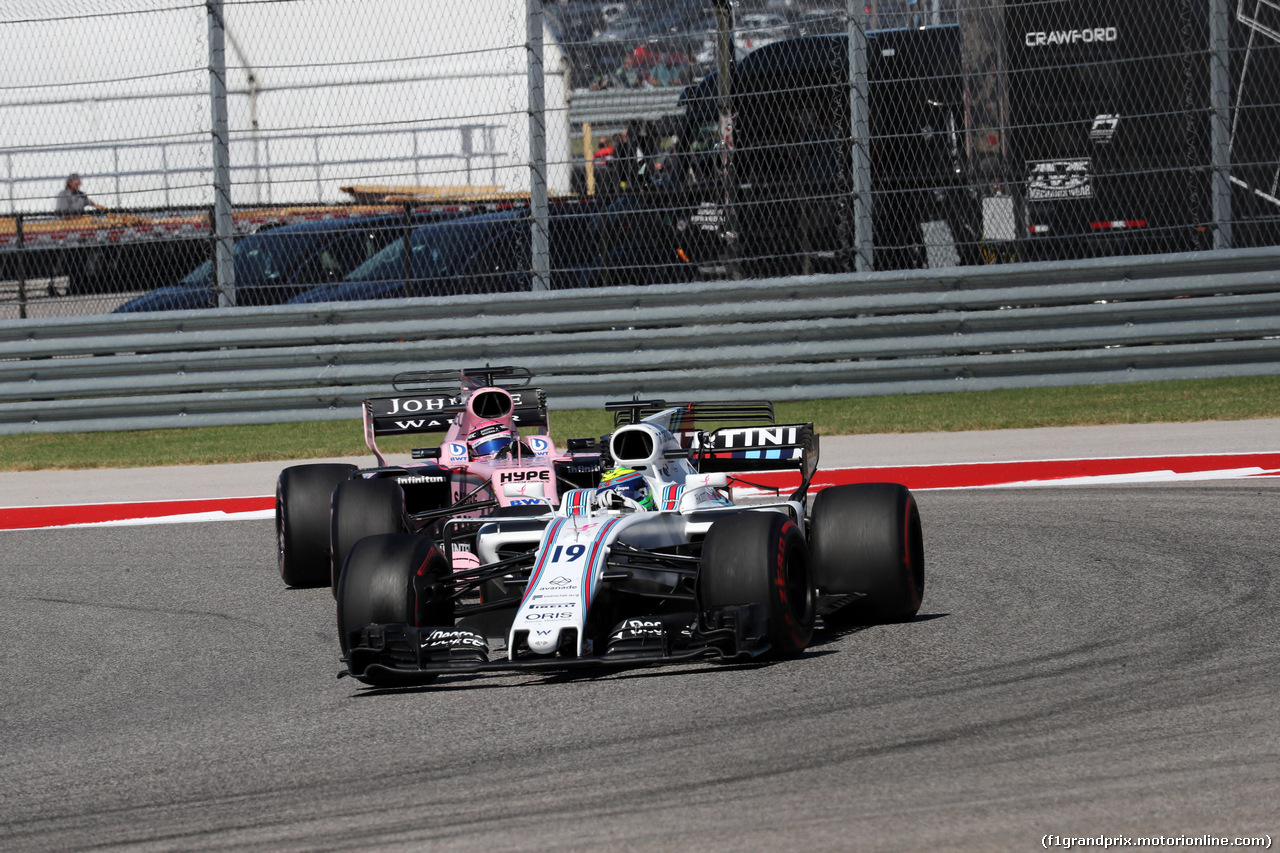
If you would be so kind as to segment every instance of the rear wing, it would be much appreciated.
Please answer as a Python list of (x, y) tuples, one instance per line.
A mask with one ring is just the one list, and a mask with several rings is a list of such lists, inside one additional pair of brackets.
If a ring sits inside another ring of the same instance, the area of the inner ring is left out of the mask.
[(777, 425), (772, 402), (756, 400), (715, 402), (648, 400), (634, 400), (606, 403), (606, 411), (614, 412), (614, 427), (636, 423), (668, 410), (677, 410), (664, 426), (676, 437), (696, 468), (702, 473), (728, 473), (799, 468), (802, 476), (801, 483), (791, 500), (803, 500), (818, 464), (819, 442), (812, 423)]
[[(466, 408), (462, 397), (454, 396), (421, 395), (408, 394), (400, 396), (368, 399), (363, 402), (362, 408), (364, 432), (366, 444), (377, 459), (379, 465), (386, 465), (385, 458), (377, 445), (378, 437), (438, 433), (445, 433)], [(521, 388), (517, 390), (507, 389), (513, 401), (512, 422), (517, 427), (549, 427), (549, 420), (545, 391), (540, 388)]]
[[(404, 395), (392, 397), (364, 400), (365, 421), (374, 437), (425, 433), (446, 432), (457, 416), (466, 410), (462, 398), (455, 396)], [(512, 416), (513, 423), (519, 427), (547, 426), (549, 418), (546, 403), (546, 391), (540, 387), (509, 391), (514, 405)]]
[(661, 400), (630, 401), (605, 403), (605, 409), (614, 413), (614, 427), (636, 423), (647, 417), (672, 408), (681, 409), (680, 414), (671, 428), (672, 432), (697, 430), (704, 424), (746, 423), (761, 424), (774, 424), (774, 412), (772, 403), (765, 401), (691, 402), (669, 402)]
[(526, 388), (531, 383), (532, 375), (528, 369), (510, 366), (494, 367), (486, 366), (451, 370), (413, 371), (400, 373), (393, 377), (392, 386), (398, 392), (429, 395), (447, 394), (456, 396), (460, 389), (475, 389), (487, 387), (500, 388), (514, 393), (516, 389)]
[(685, 431), (676, 434), (682, 446), (689, 450), (691, 460), (700, 473), (764, 471), (795, 468), (801, 471), (801, 484), (790, 499), (799, 501), (805, 498), (809, 484), (817, 468), (819, 456), (819, 438), (812, 423), (738, 427), (724, 427), (711, 432)]

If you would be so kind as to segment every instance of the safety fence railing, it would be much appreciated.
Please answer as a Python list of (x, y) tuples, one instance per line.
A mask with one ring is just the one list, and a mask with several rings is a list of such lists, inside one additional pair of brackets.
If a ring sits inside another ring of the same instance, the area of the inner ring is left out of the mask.
[(1280, 373), (1280, 248), (1258, 249), (1088, 260), (1069, 266), (1049, 263), (773, 279), (372, 301), (0, 322), (0, 433), (108, 430), (356, 418), (362, 398), (387, 392), (398, 371), (515, 363), (533, 370), (554, 408), (593, 407), (618, 398), (796, 399)]
[[(388, 169), (393, 162), (405, 184), (421, 187), (443, 164), (462, 173), (465, 186), (497, 184), (497, 163), (507, 155), (496, 148), (501, 125), (488, 123), (302, 133), (260, 132), (233, 141), (230, 169), (234, 183), (242, 187), (246, 205), (280, 204), (273, 194), (293, 195), (297, 192), (278, 193), (277, 183), (291, 190), (302, 184), (309, 205), (336, 198), (340, 183), (358, 167)], [(139, 184), (159, 184), (154, 193), (162, 211), (179, 210), (184, 203), (199, 206), (202, 186), (209, 173), (207, 138), (196, 138), (141, 142), (4, 148), (5, 173), (0, 179), (10, 216), (21, 214), (16, 199), (31, 195), (22, 188), (59, 186), (66, 179), (66, 172), (49, 173), (24, 167), (27, 159), (38, 163), (101, 162), (102, 172), (80, 171), (81, 179), (97, 186), (107, 185), (95, 198), (108, 203), (112, 210), (127, 210), (126, 203)], [(365, 148), (347, 145), (353, 139)]]
[[(489, 291), (611, 284), (750, 279), (1089, 258), (1280, 245), (1280, 39), (1275, 0), (868, 0), (636, 0), (629, 2), (322, 0), (208, 0), (185, 4), (84, 0), (74, 5), (28, 3), (0, 20), (0, 96), (0, 195), (0, 316), (38, 317), (111, 310), (194, 275), (221, 306), (288, 301), (303, 286), (367, 280), (367, 267), (321, 261), (283, 286), (259, 284), (236, 217), (257, 206), (286, 204), (341, 212), (357, 197), (523, 201), (530, 214), (492, 240), (466, 243), (460, 266), (504, 273)], [(159, 241), (119, 250), (115, 224), (101, 216), (57, 222), (45, 236), (68, 241), (38, 258), (13, 258), (6, 220), (75, 215), (100, 203), (120, 217), (163, 206), (159, 219), (197, 211), (214, 239)], [(625, 251), (579, 258), (555, 202), (616, 203), (652, 220)], [(406, 293), (429, 274), (406, 267)], [(472, 223), (487, 235), (503, 224), (500, 218)], [(581, 281), (582, 268), (595, 264), (608, 274)], [(274, 269), (273, 282), (297, 271)]]

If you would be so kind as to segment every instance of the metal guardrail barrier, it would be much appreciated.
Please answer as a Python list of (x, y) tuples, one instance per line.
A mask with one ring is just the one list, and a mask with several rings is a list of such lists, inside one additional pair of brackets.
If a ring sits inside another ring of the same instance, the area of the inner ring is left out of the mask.
[(679, 116), (682, 110), (678, 103), (683, 87), (664, 88), (643, 90), (581, 90), (572, 92), (569, 97), (568, 117), (572, 133), (586, 123), (594, 127), (597, 132), (613, 132), (637, 121), (653, 121)]
[(85, 431), (357, 418), (363, 397), (387, 393), (391, 376), (400, 371), (510, 361), (530, 368), (549, 392), (552, 408), (587, 408), (627, 396), (725, 399), (748, 396), (777, 400), (1280, 373), (1280, 248), (1040, 264), (615, 288), (250, 309), (229, 309), (0, 322), (0, 433)]

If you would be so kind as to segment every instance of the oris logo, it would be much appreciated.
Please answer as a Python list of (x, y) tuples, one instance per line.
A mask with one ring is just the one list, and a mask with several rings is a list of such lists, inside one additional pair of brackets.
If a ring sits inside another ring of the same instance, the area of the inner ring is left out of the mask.
[(1029, 47), (1052, 46), (1068, 44), (1104, 42), (1113, 42), (1118, 40), (1117, 27), (1097, 27), (1095, 28), (1033, 32), (1026, 32), (1025, 37), (1025, 45)]

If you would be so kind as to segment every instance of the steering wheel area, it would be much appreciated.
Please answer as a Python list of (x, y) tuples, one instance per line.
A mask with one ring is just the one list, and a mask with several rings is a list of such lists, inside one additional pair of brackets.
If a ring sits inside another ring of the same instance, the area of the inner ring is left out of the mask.
[(596, 491), (596, 507), (603, 509), (621, 510), (623, 512), (644, 512), (648, 510), (635, 500), (609, 488)]

